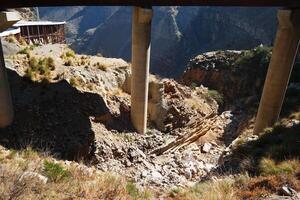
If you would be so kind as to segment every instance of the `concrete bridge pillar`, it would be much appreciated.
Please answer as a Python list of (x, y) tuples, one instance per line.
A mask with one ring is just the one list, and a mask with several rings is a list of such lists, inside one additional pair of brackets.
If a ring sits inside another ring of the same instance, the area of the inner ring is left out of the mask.
[[(10, 91), (6, 73), (5, 64), (3, 55), (2, 44), (0, 39), (0, 128), (3, 128), (11, 124), (11, 123), (13, 119), (13, 107), (11, 99)], [(0, 15), (0, 31), (4, 31), (5, 30), (11, 26), (16, 22), (19, 20), (19, 16), (17, 13), (13, 12), (1, 12)]]
[(274, 125), (278, 118), (280, 113), (290, 76), (294, 63), (298, 48), (299, 43), (300, 31), (300, 10), (295, 10), (283, 9), (278, 11), (278, 18), (279, 24), (276, 37), (275, 44), (273, 50), (272, 57), (269, 66), (260, 103), (258, 111), (256, 118), (254, 129), (254, 133), (257, 134), (261, 133), (265, 128)]
[(134, 7), (133, 11), (132, 24), (132, 64), (131, 95), (131, 120), (133, 125), (138, 132), (142, 134), (146, 132), (147, 122), (148, 93), (149, 63), (150, 65), (150, 49), (151, 31), (152, 9), (148, 8)]

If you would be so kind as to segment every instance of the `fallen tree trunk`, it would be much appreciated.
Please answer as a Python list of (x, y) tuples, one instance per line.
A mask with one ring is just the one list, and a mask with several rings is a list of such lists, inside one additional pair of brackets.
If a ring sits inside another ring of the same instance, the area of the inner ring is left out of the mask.
[(190, 133), (180, 136), (170, 143), (151, 152), (151, 154), (161, 155), (161, 154), (169, 152), (173, 152), (190, 144), (196, 141), (202, 136), (209, 132), (215, 122), (217, 118), (217, 114), (213, 112), (205, 117), (204, 119), (191, 125), (194, 130), (191, 130)]

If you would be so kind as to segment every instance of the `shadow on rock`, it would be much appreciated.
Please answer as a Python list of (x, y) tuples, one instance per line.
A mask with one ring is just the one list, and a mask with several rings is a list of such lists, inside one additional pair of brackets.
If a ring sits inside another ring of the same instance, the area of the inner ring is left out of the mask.
[(45, 84), (32, 82), (25, 78), (20, 76), (14, 71), (8, 69), (8, 74), (14, 106), (15, 116), (13, 124), (6, 128), (0, 130), (0, 144), (8, 148), (21, 149), (29, 145), (34, 149), (41, 151), (48, 151), (56, 157), (71, 160), (88, 159), (92, 154), (94, 150), (94, 141), (95, 135), (91, 128), (90, 117), (107, 114), (109, 111), (102, 97), (97, 94), (79, 91), (73, 87), (65, 80), (54, 83)]
[(247, 172), (254, 175), (260, 173), (260, 164), (263, 159), (271, 159), (275, 161), (273, 162), (279, 163), (286, 160), (300, 160), (300, 144), (299, 146), (300, 138), (300, 125), (297, 120), (293, 120), (282, 123), (288, 123), (284, 125), (278, 125), (273, 128), (266, 129), (265, 133), (256, 140), (246, 142), (239, 145), (233, 149), (231, 154), (225, 157), (222, 161), (222, 165), (215, 171), (222, 174), (233, 173)]

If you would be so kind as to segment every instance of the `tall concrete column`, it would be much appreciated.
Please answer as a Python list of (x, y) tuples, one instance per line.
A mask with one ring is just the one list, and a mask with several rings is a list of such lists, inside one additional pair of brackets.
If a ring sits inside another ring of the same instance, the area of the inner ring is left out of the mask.
[(1, 44), (0, 51), (0, 128), (3, 128), (11, 124), (11, 123), (13, 119), (13, 107), (11, 99), (10, 91), (8, 82), (6, 74), (5, 64), (3, 56), (3, 53), (1, 39), (0, 41), (0, 46)]
[[(9, 86), (7, 78), (5, 64), (3, 54), (1, 39), (0, 40), (0, 128), (3, 128), (11, 124), (11, 123), (13, 119), (13, 108)], [(3, 31), (11, 26), (20, 19), (18, 13), (12, 12), (1, 12), (0, 15), (0, 31)]]
[(283, 9), (278, 11), (278, 18), (279, 24), (276, 37), (275, 44), (273, 50), (272, 57), (269, 66), (260, 103), (255, 123), (254, 131), (255, 135), (260, 133), (267, 127), (274, 125), (278, 118), (280, 113), (290, 76), (294, 63), (298, 48), (299, 43), (300, 19), (300, 10), (293, 10)]
[(143, 8), (139, 7), (134, 7), (133, 11), (132, 24), (132, 67), (131, 90), (131, 120), (133, 125), (138, 132), (142, 134), (146, 132), (147, 122), (148, 93), (149, 66), (150, 62), (150, 51), (151, 29), (152, 9)]

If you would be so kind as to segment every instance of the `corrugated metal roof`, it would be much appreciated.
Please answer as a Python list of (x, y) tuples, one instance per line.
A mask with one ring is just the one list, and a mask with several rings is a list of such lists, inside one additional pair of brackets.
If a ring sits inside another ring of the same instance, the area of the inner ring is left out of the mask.
[(59, 25), (67, 23), (64, 21), (60, 22), (50, 21), (26, 21), (22, 20), (20, 21), (19, 21), (13, 25), (14, 27), (29, 26), (45, 25)]
[(0, 32), (0, 37), (2, 37), (6, 36), (20, 33), (20, 28), (19, 27), (17, 28), (10, 28), (2, 32)]

